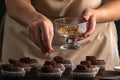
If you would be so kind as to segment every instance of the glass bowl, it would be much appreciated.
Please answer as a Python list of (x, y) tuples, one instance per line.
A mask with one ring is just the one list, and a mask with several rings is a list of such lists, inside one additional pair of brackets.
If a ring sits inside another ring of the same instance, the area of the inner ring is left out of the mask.
[(64, 44), (60, 46), (60, 48), (65, 50), (70, 49), (80, 49), (82, 46), (77, 42), (79, 41), (75, 40), (75, 37), (80, 37), (85, 31), (86, 33), (87, 22), (84, 21), (80, 18), (71, 17), (69, 18), (59, 18), (54, 21), (55, 25), (55, 32), (56, 32), (62, 37), (65, 39)]

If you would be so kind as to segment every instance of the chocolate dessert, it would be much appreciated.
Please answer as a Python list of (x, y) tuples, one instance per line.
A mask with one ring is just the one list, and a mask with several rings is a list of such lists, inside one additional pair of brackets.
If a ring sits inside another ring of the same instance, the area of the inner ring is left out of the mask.
[(22, 59), (21, 57), (19, 61), (23, 63), (32, 64), (33, 63), (37, 63), (39, 62), (35, 59), (31, 59), (30, 57), (23, 57)]
[(17, 62), (13, 64), (13, 66), (18, 67), (24, 68), (27, 67), (31, 67), (29, 65), (24, 63), (18, 62)]
[(86, 56), (86, 60), (95, 61), (96, 59), (96, 57), (94, 56)]
[(41, 68), (41, 72), (46, 73), (55, 73), (60, 71), (59, 68), (54, 67), (51, 65), (46, 65), (48, 66), (44, 66)]
[(57, 62), (55, 63), (63, 63), (64, 59), (64, 58), (60, 56), (57, 56), (52, 59), (55, 61)]
[(40, 80), (60, 80), (60, 78), (62, 74), (61, 70), (59, 68), (55, 67), (54, 67), (51, 65), (44, 65), (44, 66), (40, 68), (42, 69), (38, 70), (39, 72)]
[(63, 64), (65, 67), (64, 75), (70, 75), (72, 71), (72, 64), (71, 60), (65, 60), (64, 59)]
[(2, 69), (5, 71), (10, 71), (10, 67), (11, 68), (14, 66), (11, 64), (4, 64), (1, 66), (1, 70)]
[(15, 76), (13, 77), (20, 76), (24, 76), (25, 74), (25, 72), (23, 68), (13, 66), (12, 64), (4, 64), (2, 65), (1, 74), (4, 76)]
[(92, 62), (88, 60), (84, 61), (81, 61), (80, 64), (89, 66), (90, 64), (91, 66)]
[(96, 65), (105, 65), (106, 64), (104, 60), (96, 60), (91, 62), (93, 63), (91, 64)]
[(57, 56), (52, 59), (57, 63), (60, 63), (64, 65), (65, 69), (64, 73), (62, 74), (66, 75), (70, 75), (72, 70), (72, 64), (71, 60), (67, 60), (65, 59), (61, 56)]
[(75, 72), (93, 72), (95, 70), (92, 68), (90, 68), (86, 65), (85, 65), (79, 64), (81, 65), (77, 65), (74, 71)]
[(104, 60), (95, 60), (97, 61), (92, 61), (92, 64), (97, 66), (100, 67), (98, 74), (99, 75), (103, 75), (105, 70), (105, 66), (106, 64)]
[(16, 64), (18, 61), (14, 59), (8, 59), (8, 62), (11, 64)]
[(76, 80), (93, 80), (94, 79), (96, 75), (96, 70), (95, 72), (94, 67), (89, 67), (86, 65), (81, 64), (77, 65), (75, 69), (73, 71), (73, 79)]
[(51, 66), (56, 67), (56, 65), (57, 65), (55, 61), (45, 61), (44, 66), (47, 65), (53, 65)]
[(44, 61), (46, 62), (42, 65), (44, 66), (49, 65), (53, 65), (51, 66), (56, 67), (60, 68), (60, 69), (63, 73), (65, 70), (65, 69), (64, 65), (60, 63), (56, 63), (55, 61)]
[(38, 61), (35, 59), (33, 59), (29, 57), (23, 57), (19, 59), (19, 62), (26, 63), (24, 64), (29, 64), (31, 68), (32, 67), (37, 67), (38, 65)]
[(11, 59), (9, 59), (9, 64), (10, 62), (13, 66), (23, 68), (28, 72), (29, 72), (31, 68), (29, 64), (24, 63)]
[(105, 66), (106, 64), (104, 60), (100, 60), (98, 59), (94, 56), (86, 56), (86, 60), (90, 60), (92, 62), (92, 66), (93, 65), (100, 67), (98, 74), (99, 75), (103, 75), (103, 74), (105, 70)]
[[(81, 61), (80, 64), (76, 66), (76, 67), (73, 71), (73, 79), (76, 80), (94, 80), (95, 77), (98, 71), (97, 72), (98, 68), (99, 67), (97, 67), (91, 64), (93, 63), (89, 60), (85, 60), (87, 61)], [(88, 59), (91, 59), (91, 57), (88, 57)], [(93, 59), (93, 58), (92, 57), (92, 59)]]

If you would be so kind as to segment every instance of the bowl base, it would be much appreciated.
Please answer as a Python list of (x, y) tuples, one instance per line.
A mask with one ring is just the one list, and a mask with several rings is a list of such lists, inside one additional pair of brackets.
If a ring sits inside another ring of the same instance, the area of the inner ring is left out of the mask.
[(82, 48), (82, 46), (78, 45), (69, 45), (71, 44), (67, 45), (69, 44), (60, 46), (60, 49), (66, 50), (70, 49), (74, 50), (78, 50)]

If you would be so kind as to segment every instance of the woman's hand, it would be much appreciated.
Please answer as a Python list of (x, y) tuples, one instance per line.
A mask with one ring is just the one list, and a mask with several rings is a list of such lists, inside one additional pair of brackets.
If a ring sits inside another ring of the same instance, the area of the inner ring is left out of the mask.
[(87, 38), (88, 37), (92, 34), (95, 29), (96, 23), (96, 14), (94, 9), (93, 9), (88, 8), (84, 10), (82, 16), (83, 20), (84, 20), (88, 22), (87, 30), (83, 35), (78, 38), (77, 39), (77, 40), (81, 40)]
[[(54, 33), (53, 35), (53, 25), (51, 21), (43, 15), (41, 13), (37, 12), (35, 8), (31, 5), (31, 0), (13, 0), (13, 2), (12, 2), (9, 0), (5, 0), (8, 14), (9, 14), (9, 16), (18, 22), (25, 27), (28, 27), (29, 32), (29, 36), (32, 41), (39, 47), (40, 47), (42, 51), (45, 55), (49, 55), (47, 54), (53, 51), (53, 50), (52, 46), (51, 46)], [(17, 15), (20, 13), (22, 15)]]
[(47, 18), (43, 16), (41, 19), (41, 17), (37, 19), (37, 20), (33, 22), (31, 26), (27, 29), (29, 29), (29, 36), (32, 41), (39, 47), (41, 48), (42, 52), (45, 56), (49, 55), (47, 54), (53, 51), (53, 49), (51, 45), (52, 45), (53, 35), (54, 37), (53, 29), (53, 25), (51, 21)]

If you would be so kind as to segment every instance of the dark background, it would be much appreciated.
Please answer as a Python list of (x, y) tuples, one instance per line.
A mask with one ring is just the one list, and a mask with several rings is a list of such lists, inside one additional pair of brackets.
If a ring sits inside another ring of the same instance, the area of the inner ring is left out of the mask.
[(0, 0), (0, 23), (1, 21), (3, 16), (6, 10), (4, 0)]
[(120, 56), (120, 20), (116, 21), (115, 22), (116, 26), (118, 35), (118, 44), (119, 54)]
[[(4, 0), (0, 0), (0, 23), (1, 21), (3, 16), (6, 10), (6, 9), (5, 5)], [(119, 55), (120, 53), (120, 20), (116, 21), (115, 22), (116, 26), (118, 35), (118, 43)], [(0, 51), (0, 53), (1, 53), (1, 52)]]

